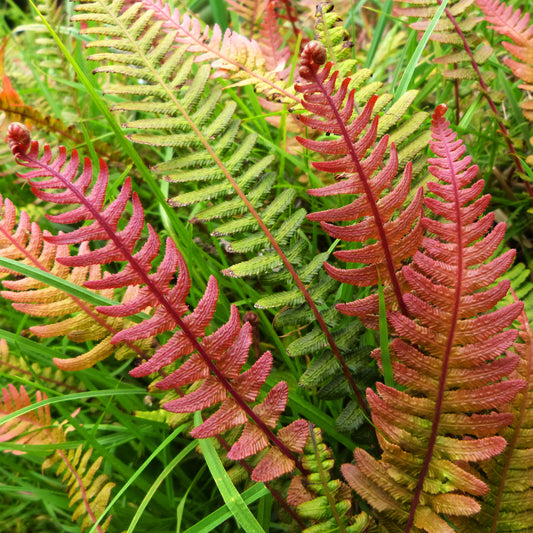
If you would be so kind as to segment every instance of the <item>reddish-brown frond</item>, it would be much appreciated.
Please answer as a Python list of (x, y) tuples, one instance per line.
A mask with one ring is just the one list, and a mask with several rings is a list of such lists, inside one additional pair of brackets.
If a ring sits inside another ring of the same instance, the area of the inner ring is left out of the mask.
[[(422, 189), (418, 190), (410, 204), (404, 210), (402, 207), (410, 190), (412, 175), (412, 163), (407, 164), (400, 179), (396, 180), (399, 167), (397, 149), (391, 143), (388, 161), (383, 161), (389, 144), (387, 135), (376, 142), (379, 122), (379, 115), (371, 119), (377, 96), (371, 98), (358, 116), (354, 109), (354, 90), (348, 91), (349, 77), (337, 84), (338, 72), (332, 72), (332, 64), (328, 63), (321, 67), (326, 58), (324, 46), (317, 42), (310, 42), (303, 51), (300, 77), (307, 82), (295, 87), (303, 95), (302, 106), (313, 115), (299, 117), (306, 126), (337, 135), (338, 139), (322, 141), (296, 138), (305, 148), (323, 154), (334, 155), (334, 159), (312, 163), (316, 169), (339, 175), (340, 181), (322, 188), (308, 191), (313, 196), (356, 195), (355, 199), (346, 206), (310, 214), (308, 219), (320, 221), (324, 231), (334, 238), (363, 244), (359, 249), (335, 252), (335, 256), (342, 261), (366, 265), (359, 268), (341, 269), (325, 263), (327, 273), (336, 280), (358, 286), (372, 286), (381, 281), (386, 287), (387, 303), (390, 309), (393, 305), (407, 315), (407, 308), (403, 300), (399, 271), (403, 261), (416, 251), (422, 237)], [(375, 325), (378, 306), (377, 295), (365, 299), (336, 306), (342, 313), (363, 318), (368, 325)], [(331, 223), (350, 220), (356, 223), (346, 226), (339, 226)]]
[[(257, 446), (246, 438), (239, 440), (238, 457), (247, 457), (268, 446), (272, 446), (254, 479), (272, 479), (297, 467), (303, 470), (295, 455), (301, 452), (300, 440), (307, 438), (307, 422), (300, 420), (274, 434), (273, 429), (288, 399), (285, 383), (273, 389), (262, 404), (252, 407), (271, 370), (273, 358), (267, 351), (249, 368), (243, 371), (252, 341), (250, 323), (241, 326), (238, 310), (233, 306), (228, 322), (207, 336), (218, 300), (218, 287), (215, 277), (210, 277), (204, 296), (191, 313), (186, 302), (191, 286), (188, 268), (172, 239), (167, 239), (163, 259), (153, 273), (151, 261), (159, 254), (160, 241), (155, 231), (147, 224), (148, 236), (144, 244), (140, 243), (145, 224), (143, 208), (128, 178), (115, 199), (109, 205), (105, 205), (108, 177), (107, 167), (102, 161), (94, 183), (92, 163), (86, 158), (80, 173), (80, 162), (75, 151), (70, 159), (62, 146), (56, 158), (47, 145), (40, 158), (38, 142), (30, 142), (22, 125), (13, 124), (8, 133), (13, 152), (19, 164), (31, 170), (22, 176), (27, 179), (35, 195), (42, 200), (74, 206), (69, 212), (49, 218), (61, 223), (91, 222), (71, 231), (43, 237), (47, 245), (57, 247), (56, 262), (66, 267), (74, 281), (112, 298), (115, 289), (125, 288), (128, 296), (121, 304), (95, 307), (96, 314), (106, 316), (115, 324), (142, 312), (151, 312), (150, 316), (133, 324), (129, 323), (106, 341), (110, 348), (119, 343), (150, 342), (160, 333), (173, 332), (169, 340), (160, 347), (153, 356), (131, 371), (131, 376), (140, 377), (159, 372), (178, 359), (188, 357), (181, 366), (156, 384), (161, 389), (177, 388), (181, 397), (166, 403), (164, 407), (171, 412), (193, 412), (220, 404), (217, 410), (191, 433), (194, 437), (205, 438), (218, 435), (229, 429), (254, 423), (261, 435), (261, 446)], [(36, 307), (34, 314), (45, 316), (54, 313), (54, 305), (71, 314), (77, 310), (69, 303), (49, 302), (49, 287), (30, 294), (22, 305)], [(117, 262), (124, 267), (116, 274), (101, 277), (101, 263)], [(72, 257), (68, 254), (69, 245), (79, 245), (78, 254)], [(178, 389), (189, 384), (194, 384), (194, 390), (189, 392)], [(12, 212), (7, 217), (11, 230), (14, 225)], [(93, 244), (96, 240), (105, 242), (99, 249)], [(127, 215), (129, 204), (132, 208), (131, 215)], [(177, 269), (178, 279), (172, 284)], [(277, 461), (267, 460), (274, 455)]]
[[(355, 450), (356, 465), (344, 465), (343, 471), (349, 484), (378, 511), (384, 522), (394, 520), (408, 531), (414, 526), (429, 532), (450, 531), (444, 518), (473, 515), (479, 511), (481, 505), (473, 498), (487, 493), (489, 488), (467, 464), (489, 460), (503, 451), (507, 442), (498, 434), (512, 422), (507, 408), (526, 383), (513, 373), (520, 361), (509, 349), (518, 335), (510, 328), (524, 306), (518, 302), (493, 309), (507, 293), (509, 282), (492, 283), (511, 265), (515, 252), (508, 252), (495, 258), (491, 257), (503, 238), (504, 226), (499, 225), (491, 230), (493, 217), (482, 215), (487, 203), (487, 197), (477, 198), (483, 187), (475, 179), (478, 170), (445, 119), (446, 106), (438, 106), (433, 116), (431, 149), (437, 157), (430, 159), (430, 173), (441, 181), (427, 184), (434, 196), (424, 200), (432, 216), (421, 219), (426, 235), (411, 264), (402, 268), (404, 279), (410, 290), (403, 296), (409, 315), (390, 310), (387, 317), (396, 337), (390, 346), (395, 381), (404, 387), (401, 391), (379, 383), (376, 392), (369, 390), (367, 394), (383, 455), (379, 462), (361, 450)], [(380, 365), (381, 355), (378, 349), (373, 354)]]
[(276, 10), (277, 0), (270, 0), (267, 4), (261, 24), (260, 33), (258, 39), (261, 50), (265, 59), (265, 65), (268, 70), (274, 72), (278, 72), (279, 77), (283, 79), (287, 76), (290, 70), (285, 68), (291, 55), (290, 49), (284, 43), (283, 35), (278, 24), (280, 17)]

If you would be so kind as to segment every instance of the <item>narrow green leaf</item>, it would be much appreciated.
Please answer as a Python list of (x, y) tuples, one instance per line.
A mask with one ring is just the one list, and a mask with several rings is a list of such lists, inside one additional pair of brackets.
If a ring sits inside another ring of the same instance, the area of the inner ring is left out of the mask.
[[(224, 505), (182, 533), (207, 533), (214, 530), (218, 526), (232, 516), (232, 514), (227, 505)], [(249, 505), (259, 499), (270, 495), (270, 493), (263, 483), (257, 483), (242, 493), (242, 498), (245, 503)]]
[(154, 482), (139, 506), (130, 524), (126, 533), (132, 533), (141, 517), (145, 509), (151, 500), (153, 496), (159, 487), (176, 466), (199, 445), (197, 440), (193, 440), (166, 466)]
[(422, 37), (415, 51), (410, 60), (399, 84), (394, 94), (394, 101), (398, 100), (407, 90), (410, 84), (419, 60), (426, 45), (434, 29), (449, 1), (450, 0), (443, 0)]
[(385, 383), (387, 386), (394, 387), (394, 381), (389, 349), (389, 341), (387, 320), (383, 286), (380, 281), (378, 285), (379, 309), (379, 329), (380, 345), (382, 368)]
[[(264, 531), (260, 524), (251, 512), (238, 490), (236, 489), (223, 466), (221, 461), (217, 453), (209, 439), (199, 439), (200, 447), (205, 458), (207, 465), (224, 501), (239, 525), (248, 533), (259, 533)], [(201, 411), (197, 411), (194, 416), (194, 420), (196, 427), (202, 423)]]

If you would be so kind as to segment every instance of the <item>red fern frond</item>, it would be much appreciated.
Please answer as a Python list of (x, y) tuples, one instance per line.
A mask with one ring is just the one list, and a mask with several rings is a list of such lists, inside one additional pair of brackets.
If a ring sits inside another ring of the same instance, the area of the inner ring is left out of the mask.
[[(413, 526), (430, 532), (449, 531), (441, 515), (472, 515), (479, 511), (481, 505), (471, 496), (480, 496), (488, 491), (487, 485), (460, 463), (483, 461), (501, 453), (506, 445), (504, 438), (495, 435), (512, 421), (512, 415), (504, 410), (526, 383), (520, 379), (508, 379), (519, 362), (518, 356), (509, 350), (517, 336), (517, 331), (508, 329), (522, 310), (522, 303), (516, 303), (493, 310), (509, 289), (509, 282), (503, 281), (488, 289), (510, 266), (514, 257), (514, 250), (489, 260), (504, 236), (503, 222), (488, 233), (493, 221), (493, 215), (482, 215), (488, 201), (487, 197), (476, 198), (483, 188), (481, 180), (470, 185), (479, 170), (465, 154), (465, 147), (452, 131), (444, 117), (446, 106), (440, 105), (433, 114), (431, 147), (437, 157), (430, 160), (430, 171), (441, 183), (428, 182), (428, 189), (436, 197), (426, 198), (425, 203), (435, 217), (421, 220), (425, 230), (436, 237), (424, 236), (421, 246), (425, 250), (414, 253), (412, 265), (402, 267), (402, 273), (411, 291), (403, 295), (410, 317), (393, 310), (387, 315), (397, 337), (390, 346), (395, 381), (406, 388), (400, 391), (378, 383), (377, 393), (369, 390), (367, 395), (383, 452), (382, 461), (377, 461), (361, 450), (355, 450), (356, 465), (343, 465), (343, 472), (349, 484), (383, 514), (383, 520), (399, 520), (407, 533)], [(375, 358), (380, 361), (380, 352), (376, 349)]]
[(279, 73), (279, 77), (283, 79), (288, 75), (288, 70), (284, 70), (291, 54), (289, 47), (284, 45), (284, 41), (278, 23), (280, 17), (276, 10), (277, 1), (271, 0), (267, 6), (262, 20), (260, 32), (259, 45), (265, 59), (265, 63), (267, 70)]
[[(111, 340), (112, 344), (150, 339), (161, 333), (178, 329), (153, 357), (132, 371), (131, 376), (140, 377), (157, 372), (180, 358), (190, 356), (179, 368), (156, 385), (163, 389), (174, 388), (204, 380), (200, 387), (164, 405), (171, 412), (191, 412), (221, 404), (214, 414), (192, 432), (193, 436), (200, 438), (217, 435), (228, 429), (246, 424), (249, 417), (265, 437), (263, 445), (245, 445), (250, 439), (238, 440), (235, 455), (246, 457), (272, 444), (283, 457), (282, 461), (263, 460), (251, 476), (258, 481), (266, 481), (294, 469), (305, 470), (293, 454), (302, 452), (308, 433), (306, 421), (298, 421), (280, 431), (278, 437), (272, 430), (286, 404), (287, 395), (269, 397), (254, 410), (247, 403), (254, 403), (271, 370), (272, 356), (268, 351), (247, 370), (242, 372), (252, 340), (250, 324), (241, 325), (237, 310), (233, 305), (229, 322), (207, 337), (206, 330), (212, 320), (218, 298), (218, 286), (215, 278), (211, 277), (204, 295), (195, 310), (188, 314), (187, 298), (191, 285), (187, 266), (172, 239), (167, 239), (163, 258), (155, 273), (150, 273), (152, 260), (159, 251), (160, 243), (155, 230), (147, 223), (149, 237), (138, 251), (134, 252), (144, 226), (144, 211), (136, 193), (131, 193), (131, 183), (128, 178), (116, 199), (105, 207), (108, 172), (104, 162), (100, 160), (100, 170), (94, 183), (92, 164), (87, 158), (78, 176), (79, 160), (75, 151), (69, 159), (64, 147), (60, 147), (58, 156), (54, 158), (49, 146), (45, 146), (43, 155), (39, 158), (39, 145), (35, 140), (31, 143), (25, 127), (14, 123), (9, 129), (8, 138), (17, 162), (31, 170), (24, 175), (36, 196), (42, 200), (75, 206), (71, 211), (48, 218), (61, 223), (92, 222), (65, 234), (43, 236), (45, 240), (59, 247), (80, 244), (77, 256), (56, 256), (57, 263), (84, 269), (115, 261), (126, 263), (122, 271), (103, 279), (91, 279), (84, 284), (97, 291), (140, 286), (132, 300), (121, 304), (96, 307), (97, 312), (113, 317), (126, 317), (152, 306), (153, 312), (150, 318), (116, 333)], [(90, 241), (103, 240), (107, 243), (101, 248), (90, 250)], [(128, 221), (124, 223), (124, 214), (130, 199), (133, 209)], [(175, 287), (170, 285), (176, 269), (180, 272)], [(120, 222), (125, 229), (117, 230)]]
[[(316, 169), (340, 175), (343, 179), (337, 183), (308, 191), (312, 196), (327, 196), (344, 194), (357, 195), (356, 199), (347, 206), (307, 215), (310, 220), (320, 221), (323, 228), (330, 236), (347, 241), (365, 243), (361, 249), (335, 252), (335, 256), (343, 261), (362, 263), (368, 265), (357, 269), (341, 269), (325, 263), (326, 271), (336, 280), (359, 286), (371, 286), (381, 282), (392, 287), (398, 306), (407, 315), (407, 309), (403, 299), (399, 271), (405, 258), (410, 257), (418, 247), (421, 237), (422, 189), (417, 191), (411, 204), (403, 211), (402, 206), (410, 189), (412, 174), (412, 164), (408, 163), (399, 182), (392, 186), (398, 170), (398, 156), (395, 146), (391, 143), (389, 160), (383, 165), (383, 160), (388, 147), (388, 136), (384, 136), (376, 145), (379, 117), (371, 118), (376, 96), (370, 99), (359, 116), (354, 117), (354, 89), (348, 93), (349, 78), (344, 79), (336, 91), (338, 72), (331, 73), (332, 63), (321, 66), (326, 60), (326, 49), (318, 42), (310, 42), (303, 51), (300, 76), (309, 83), (295, 86), (304, 96), (302, 104), (313, 116), (299, 116), (306, 126), (339, 136), (336, 140), (318, 141), (297, 137), (303, 146), (315, 152), (337, 156), (334, 160), (312, 163)], [(337, 309), (346, 314), (363, 318), (376, 313), (378, 308), (377, 294), (352, 303), (338, 305)], [(361, 221), (349, 226), (335, 226), (332, 222), (360, 219)]]

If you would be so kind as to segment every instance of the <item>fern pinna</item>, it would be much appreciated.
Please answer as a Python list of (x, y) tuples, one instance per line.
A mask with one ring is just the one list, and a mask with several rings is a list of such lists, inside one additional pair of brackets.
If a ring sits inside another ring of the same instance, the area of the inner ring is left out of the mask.
[[(178, 369), (164, 377), (157, 385), (161, 389), (176, 388), (183, 396), (167, 403), (164, 408), (172, 412), (192, 412), (221, 403), (218, 410), (192, 431), (193, 437), (204, 438), (217, 435), (231, 428), (244, 425), (243, 433), (227, 455), (233, 460), (242, 459), (274, 445), (254, 469), (252, 476), (256, 481), (267, 481), (290, 471), (296, 466), (304, 471), (293, 453), (300, 453), (307, 439), (308, 425), (304, 420), (296, 420), (276, 434), (272, 432), (288, 399), (288, 386), (282, 381), (271, 389), (264, 400), (252, 409), (248, 404), (255, 401), (270, 372), (273, 360), (271, 353), (266, 351), (248, 370), (242, 372), (252, 340), (250, 322), (242, 326), (235, 305), (228, 323), (206, 337), (205, 330), (213, 317), (218, 297), (217, 279), (211, 277), (204, 295), (195, 310), (187, 316), (188, 307), (185, 302), (190, 289), (190, 280), (187, 266), (171, 238), (167, 239), (163, 259), (155, 272), (150, 273), (152, 260), (158, 255), (161, 244), (155, 230), (148, 224), (148, 239), (139, 249), (134, 251), (144, 228), (144, 212), (136, 192), (132, 194), (128, 179), (114, 202), (105, 205), (108, 176), (106, 164), (100, 160), (100, 170), (93, 184), (93, 168), (87, 158), (78, 177), (79, 160), (76, 153), (69, 159), (63, 146), (55, 159), (49, 146), (45, 146), (43, 155), (39, 158), (39, 143), (31, 142), (28, 130), (17, 122), (9, 127), (8, 140), (18, 163), (32, 170), (24, 175), (36, 196), (46, 201), (78, 206), (63, 214), (49, 217), (57, 222), (73, 224), (83, 221), (94, 222), (64, 234), (45, 236), (45, 240), (58, 246), (78, 244), (85, 249), (76, 256), (60, 256), (55, 259), (66, 266), (87, 266), (122, 261), (128, 262), (121, 271), (98, 280), (85, 281), (84, 286), (94, 289), (114, 289), (140, 285), (138, 295), (126, 303), (95, 308), (102, 315), (117, 317), (131, 316), (149, 308), (154, 308), (150, 318), (116, 333), (110, 341), (114, 344), (151, 338), (179, 327), (151, 358), (130, 372), (133, 376), (138, 377), (161, 371), (179, 358), (190, 356)], [(132, 214), (122, 230), (117, 229), (131, 200)], [(204, 380), (197, 389), (188, 393), (181, 392), (182, 386)], [(88, 245), (93, 240), (108, 241), (103, 247), (90, 251)], [(177, 269), (179, 273), (175, 286), (169, 286)]]
[[(510, 289), (508, 280), (491, 286), (511, 265), (515, 251), (509, 251), (487, 262), (502, 241), (505, 228), (503, 222), (490, 231), (494, 218), (492, 213), (481, 216), (489, 201), (488, 195), (478, 197), (483, 188), (483, 180), (473, 181), (479, 169), (465, 153), (465, 146), (456, 137), (444, 117), (446, 106), (440, 104), (433, 115), (431, 148), (437, 157), (430, 160), (430, 173), (441, 181), (428, 183), (428, 190), (433, 194), (424, 200), (433, 217), (421, 220), (426, 232), (421, 244), (423, 250), (414, 254), (412, 264), (401, 269), (410, 290), (403, 296), (409, 317), (394, 310), (387, 315), (395, 335), (391, 348), (395, 381), (405, 389), (400, 390), (380, 384), (367, 394), (383, 455), (379, 462), (362, 449), (355, 449), (356, 465), (343, 465), (344, 476), (353, 488), (376, 508), (379, 516), (391, 531), (409, 531), (413, 526), (427, 532), (453, 531), (444, 518), (478, 513), (481, 505), (472, 497), (486, 495), (489, 486), (463, 464), (486, 460), (502, 452), (506, 445), (505, 439), (496, 435), (512, 421), (512, 415), (501, 411), (526, 384), (520, 379), (506, 379), (518, 365), (518, 356), (510, 351), (518, 331), (509, 328), (522, 310), (520, 302), (492, 310)], [(375, 355), (379, 362), (380, 354), (378, 349)]]

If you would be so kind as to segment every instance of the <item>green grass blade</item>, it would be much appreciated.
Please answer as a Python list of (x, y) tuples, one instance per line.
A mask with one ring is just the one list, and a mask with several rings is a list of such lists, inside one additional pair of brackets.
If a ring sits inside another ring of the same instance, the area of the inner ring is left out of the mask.
[(373, 34), (372, 42), (366, 59), (365, 66), (367, 68), (371, 68), (373, 62), (379, 46), (380, 46), (387, 21), (388, 21), (390, 14), (392, 10), (393, 0), (386, 0), (385, 2), (375, 30)]
[[(15, 260), (0, 257), (0, 266), (4, 267), (31, 278), (45, 283), (81, 300), (93, 305), (100, 306), (117, 305), (119, 302), (104, 297), (90, 290), (58, 277), (50, 273)], [(139, 322), (150, 317), (145, 313), (140, 313), (128, 318), (135, 322)]]
[[(182, 533), (207, 533), (214, 530), (214, 529), (232, 516), (232, 514), (227, 505), (224, 505)], [(253, 486), (241, 494), (242, 498), (245, 504), (250, 504), (263, 497), (270, 495), (269, 491), (261, 482)]]
[(130, 524), (126, 533), (132, 533), (148, 504), (159, 487), (176, 466), (190, 453), (195, 449), (198, 444), (198, 440), (194, 440), (187, 445), (163, 470), (155, 481), (139, 506)]
[(389, 346), (389, 341), (385, 302), (384, 295), (383, 286), (380, 281), (378, 285), (379, 309), (379, 331), (380, 345), (382, 369), (385, 383), (387, 386), (394, 387), (393, 371), (390, 357)]
[(146, 390), (124, 389), (120, 390), (110, 389), (106, 390), (95, 390), (78, 393), (68, 394), (53, 398), (49, 398), (32, 404), (0, 418), (0, 426), (1, 426), (11, 420), (27, 413), (45, 406), (60, 403), (93, 398), (98, 397), (128, 395), (136, 394), (141, 395), (146, 395)]
[(419, 60), (426, 45), (434, 29), (449, 1), (450, 0), (443, 0), (437, 11), (431, 21), (428, 27), (424, 33), (414, 53), (410, 59), (399, 85), (395, 92), (393, 101), (395, 101), (405, 93), (408, 89), (412, 79)]
[(187, 427), (187, 424), (183, 424), (174, 430), (152, 453), (135, 472), (121, 488), (111, 501), (98, 519), (88, 533), (94, 533), (98, 524), (101, 522), (108, 512), (112, 509), (114, 505), (149, 465), (159, 454), (164, 449)]
[[(265, 531), (251, 512), (238, 490), (236, 489), (223, 466), (221, 461), (217, 453), (209, 439), (201, 439), (199, 443), (209, 469), (222, 497), (238, 524), (248, 533), (258, 533)], [(201, 412), (197, 411), (194, 418), (195, 425), (200, 425), (202, 422)]]

